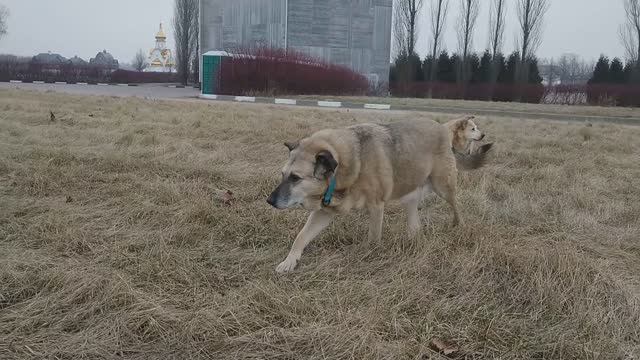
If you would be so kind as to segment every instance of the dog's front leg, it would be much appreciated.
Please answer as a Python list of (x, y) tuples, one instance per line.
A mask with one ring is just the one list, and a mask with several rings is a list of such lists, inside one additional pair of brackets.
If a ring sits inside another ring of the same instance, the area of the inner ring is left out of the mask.
[(368, 238), (369, 244), (379, 243), (381, 239), (382, 234), (382, 230), (384, 211), (384, 203), (380, 203), (378, 204), (372, 205), (368, 208), (370, 219)]
[(301, 256), (304, 249), (317, 235), (329, 225), (334, 215), (323, 210), (318, 210), (312, 212), (303, 228), (297, 236), (286, 259), (275, 268), (278, 273), (285, 273), (294, 270), (295, 267)]

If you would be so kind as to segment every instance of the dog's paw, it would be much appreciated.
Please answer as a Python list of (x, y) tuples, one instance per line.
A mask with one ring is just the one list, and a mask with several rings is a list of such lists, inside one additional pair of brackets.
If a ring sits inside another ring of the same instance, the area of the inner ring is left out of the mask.
[(282, 274), (293, 271), (295, 269), (298, 259), (288, 257), (276, 267), (276, 272), (280, 274)]

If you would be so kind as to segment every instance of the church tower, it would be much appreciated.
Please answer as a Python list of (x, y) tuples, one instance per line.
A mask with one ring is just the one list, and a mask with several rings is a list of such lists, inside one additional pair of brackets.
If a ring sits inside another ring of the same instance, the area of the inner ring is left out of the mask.
[(167, 37), (163, 29), (162, 23), (160, 23), (160, 27), (155, 37), (156, 39), (156, 43), (155, 48), (150, 51), (148, 61), (149, 66), (144, 70), (147, 72), (172, 72), (174, 64), (173, 56), (171, 50), (166, 47), (166, 41)]

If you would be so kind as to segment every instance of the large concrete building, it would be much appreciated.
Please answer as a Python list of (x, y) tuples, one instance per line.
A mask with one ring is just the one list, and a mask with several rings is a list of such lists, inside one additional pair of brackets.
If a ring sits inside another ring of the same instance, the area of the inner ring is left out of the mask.
[(258, 45), (280, 48), (293, 49), (330, 62), (350, 67), (368, 77), (370, 81), (381, 82), (388, 82), (390, 55), (392, 8), (392, 0), (200, 0), (200, 47), (202, 53), (213, 50), (232, 51), (240, 47)]

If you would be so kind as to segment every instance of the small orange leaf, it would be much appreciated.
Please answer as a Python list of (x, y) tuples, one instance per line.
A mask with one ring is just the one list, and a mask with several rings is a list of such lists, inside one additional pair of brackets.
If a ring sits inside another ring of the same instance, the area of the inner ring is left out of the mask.
[(458, 347), (451, 343), (446, 341), (439, 338), (435, 338), (430, 342), (429, 346), (432, 350), (436, 351), (448, 357), (455, 357), (459, 351)]
[(235, 198), (232, 191), (226, 190), (216, 190), (216, 196), (219, 201), (226, 205), (231, 205), (234, 200), (235, 202)]

